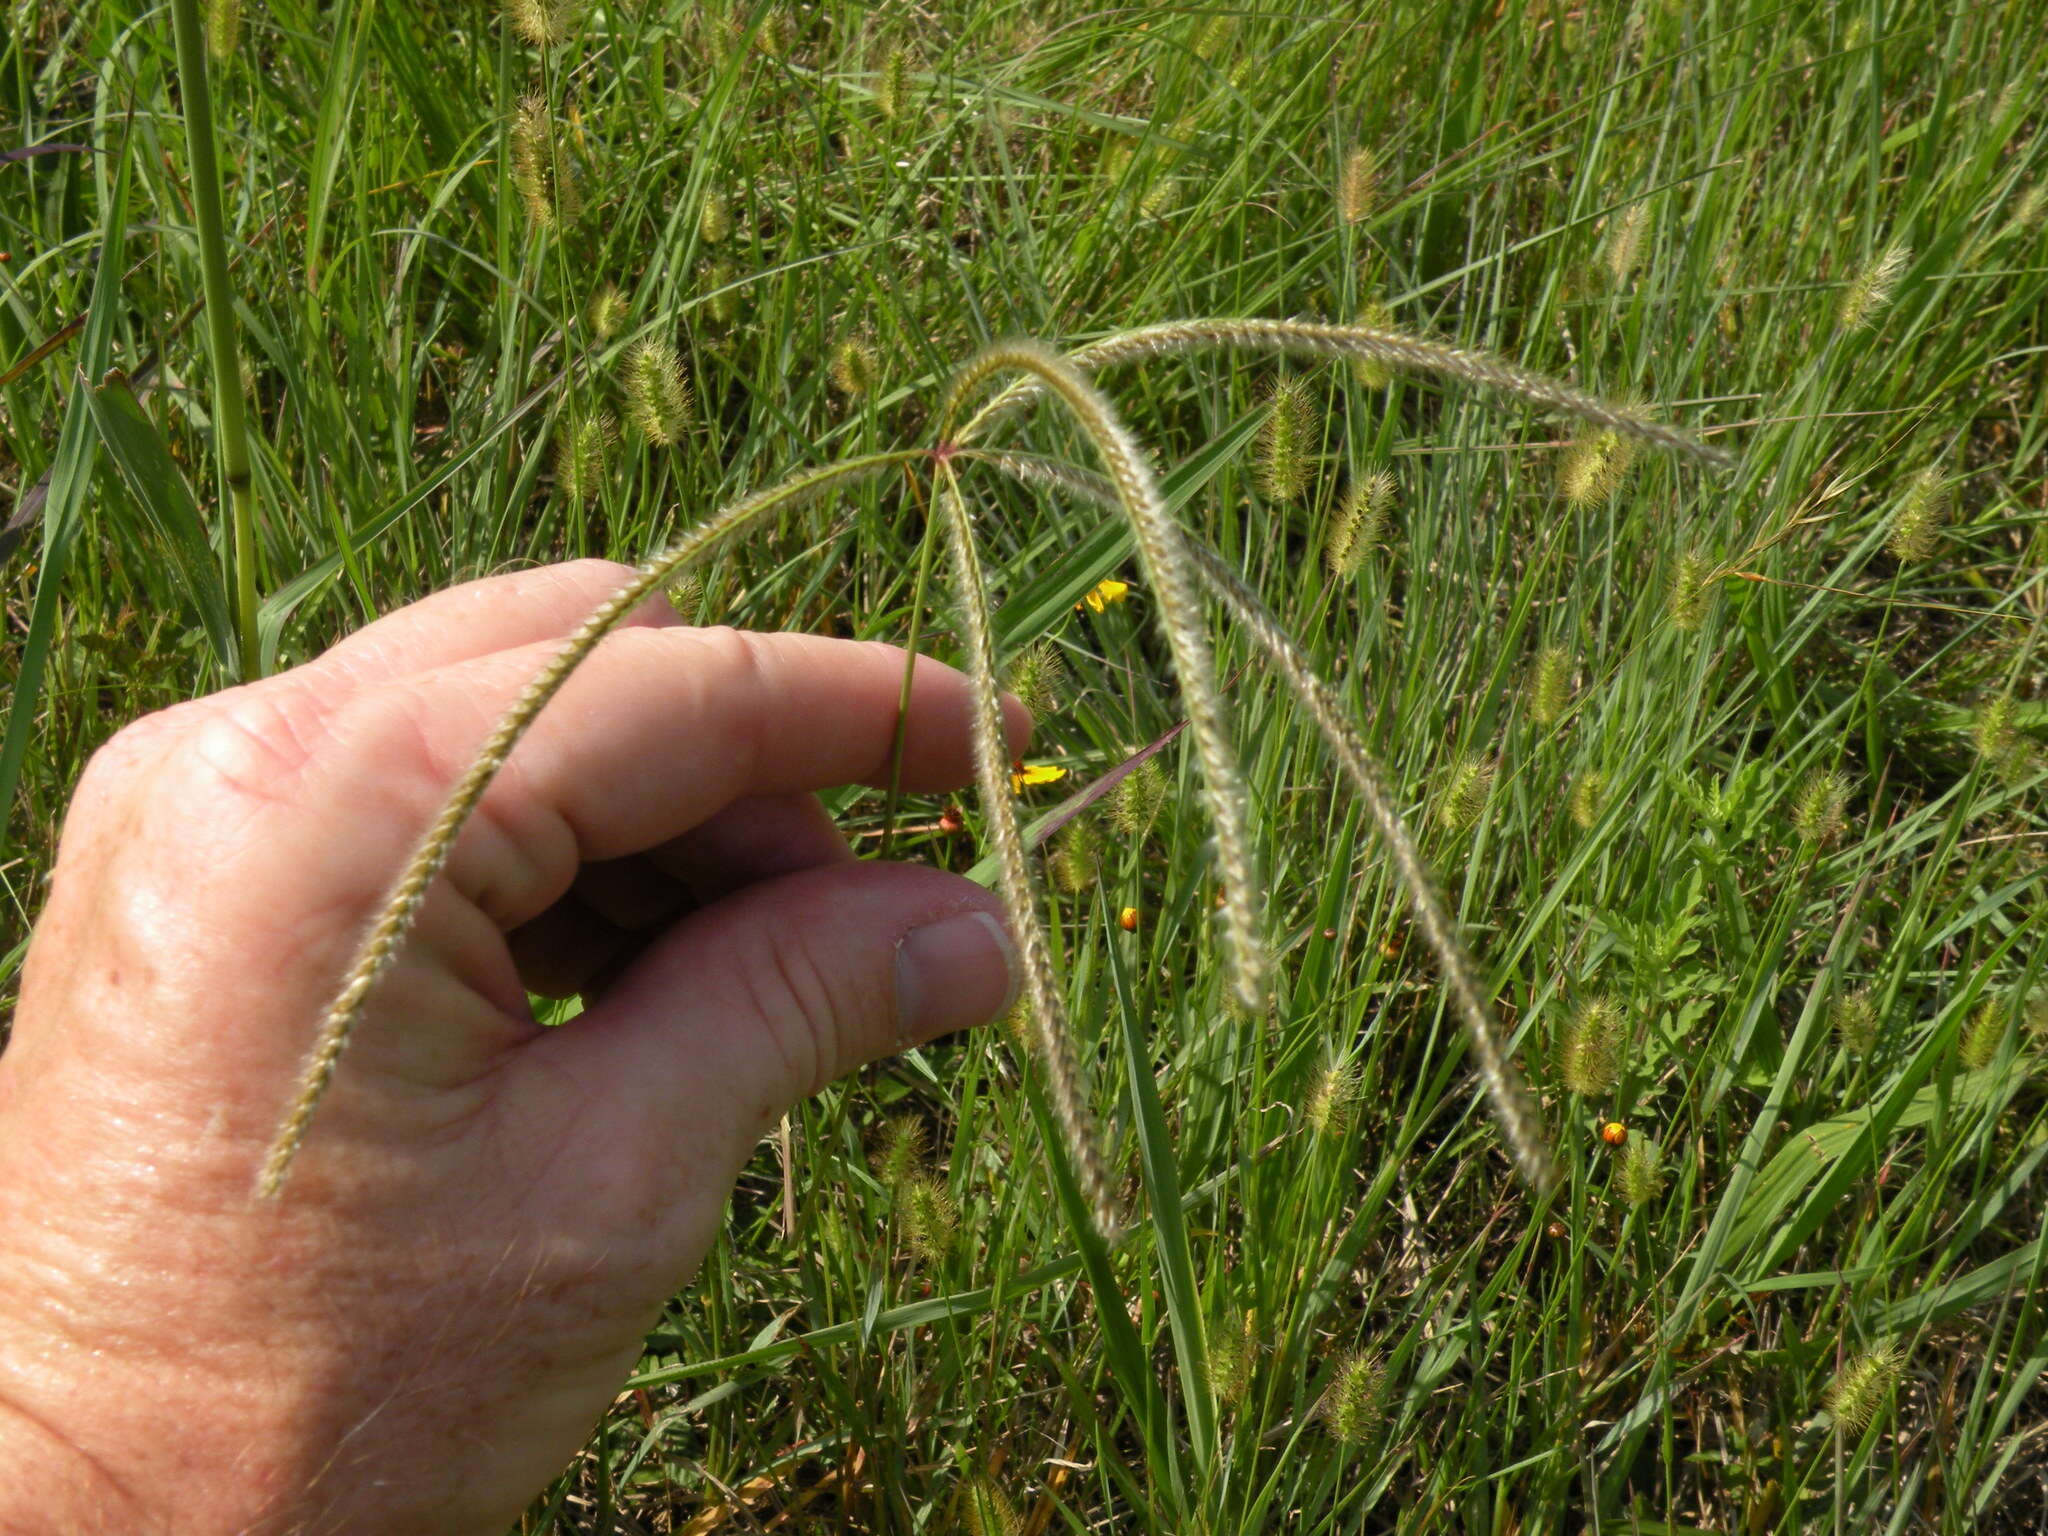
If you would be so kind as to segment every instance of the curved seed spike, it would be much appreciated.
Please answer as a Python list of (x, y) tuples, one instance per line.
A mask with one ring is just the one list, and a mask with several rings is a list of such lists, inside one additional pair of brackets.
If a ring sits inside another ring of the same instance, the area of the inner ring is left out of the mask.
[(300, 1077), (293, 1103), (275, 1134), (256, 1186), (260, 1197), (277, 1196), (376, 983), (394, 961), (435, 876), (440, 872), (458, 835), (511, 752), (542, 709), (604, 637), (643, 600), (705, 551), (770, 512), (784, 509), (842, 481), (921, 457), (914, 452), (873, 455), (803, 472), (730, 505), (684, 533), (590, 615), (504, 713), (418, 844), (371, 926), (324, 1021)]
[(942, 464), (939, 500), (955, 576), (962, 637), (974, 700), (973, 732), (977, 773), (1004, 900), (1023, 973), (1024, 993), (1051, 1092), (1052, 1106), (1093, 1218), (1106, 1244), (1115, 1242), (1121, 1223), (1097, 1125), (1081, 1085), (1081, 1074), (1063, 996), (1056, 982), (1036, 888), (1016, 816), (1001, 714), (994, 644), (989, 625), (990, 604), (970, 518), (951, 468)]
[(1384, 841), (1420, 932), (1434, 953), (1466, 1030), (1485, 1089), (1510, 1149), (1526, 1180), (1541, 1193), (1555, 1188), (1557, 1175), (1538, 1109), (1508, 1054), (1498, 1025), (1480, 987), (1477, 970), (1373, 758), (1334, 690), (1311, 669), (1298, 647), (1259, 597), (1230, 566), (1200, 541), (1183, 537), (1184, 550), (1198, 575), (1263, 650), (1308, 711)]
[(1205, 798), (1215, 836), (1234, 992), (1240, 1004), (1257, 1015), (1267, 1007), (1265, 980), (1268, 961), (1258, 906), (1259, 885), (1251, 852), (1248, 799), (1231, 743), (1197, 591), (1184, 551), (1148, 463), (1107, 399), (1069, 363), (1033, 342), (1015, 342), (993, 347), (971, 362), (956, 379), (940, 418), (949, 428), (960, 404), (993, 375), (1014, 370), (1033, 375), (1062, 400), (1103, 458), (1119, 502), (1132, 525), (1135, 542), (1169, 646), (1202, 771)]
[[(1476, 349), (1458, 347), (1388, 327), (1263, 320), (1192, 320), (1159, 324), (1113, 335), (1071, 354), (1067, 360), (1072, 367), (1089, 371), (1121, 362), (1212, 349), (1355, 357), (1490, 388), (1595, 423), (1722, 468), (1733, 466), (1733, 455), (1705, 445), (1688, 434), (1621, 409), (1571, 385)], [(1045, 387), (1029, 379), (1017, 382), (982, 408), (959, 434), (958, 442), (967, 444), (1000, 415), (1022, 405)]]
[[(1175, 533), (1198, 577), (1224, 604), (1265, 653), (1310, 714), (1390, 852), (1397, 880), (1408, 900), (1419, 930), (1435, 955), (1472, 1046), (1493, 1111), (1522, 1175), (1540, 1192), (1555, 1188), (1557, 1177), (1550, 1146), (1532, 1095), (1509, 1059), (1500, 1031), (1478, 983), (1477, 970), (1386, 785), (1385, 778), (1334, 690), (1314, 672), (1279, 621), (1235, 571), (1205, 544), (1175, 527)], [(1024, 483), (1053, 486), (1100, 505), (1115, 506), (1115, 488), (1101, 477), (1032, 455), (965, 449), (960, 456), (988, 463)]]

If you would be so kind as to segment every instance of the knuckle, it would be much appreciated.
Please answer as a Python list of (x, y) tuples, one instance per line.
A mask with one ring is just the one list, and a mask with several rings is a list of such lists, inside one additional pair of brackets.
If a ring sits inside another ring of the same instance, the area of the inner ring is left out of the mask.
[(832, 989), (800, 936), (787, 934), (763, 936), (755, 961), (746, 971), (758, 1015), (781, 1060), (788, 1086), (800, 1096), (814, 1095), (838, 1075), (838, 1031)]

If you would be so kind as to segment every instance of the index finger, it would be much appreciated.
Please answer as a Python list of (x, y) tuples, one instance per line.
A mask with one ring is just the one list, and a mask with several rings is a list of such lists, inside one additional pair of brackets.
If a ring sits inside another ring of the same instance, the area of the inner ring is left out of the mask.
[[(449, 866), (451, 879), (502, 924), (535, 916), (567, 888), (579, 863), (623, 857), (665, 844), (743, 797), (799, 793), (851, 783), (887, 784), (896, 746), (906, 654), (894, 646), (797, 634), (670, 628), (619, 631), (601, 643), (519, 742), (482, 805), (484, 823), (461, 839)], [(401, 679), (359, 695), (336, 717), (326, 734), (341, 738), (331, 782), (295, 796), (302, 809), (328, 804), (334, 817), (346, 816), (358, 851), (380, 842), (387, 870), (401, 859), (501, 715), (555, 652), (550, 645), (517, 648)], [(952, 788), (973, 775), (971, 692), (962, 674), (930, 658), (918, 658), (903, 719), (902, 782), (910, 790)], [(1006, 750), (1016, 751), (1029, 734), (1029, 714), (1009, 700)]]

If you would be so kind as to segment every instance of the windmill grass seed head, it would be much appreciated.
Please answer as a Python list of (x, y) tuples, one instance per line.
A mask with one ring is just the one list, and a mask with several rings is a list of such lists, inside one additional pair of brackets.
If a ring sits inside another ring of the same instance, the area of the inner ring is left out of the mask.
[(1527, 699), (1531, 718), (1540, 726), (1549, 727), (1556, 723), (1571, 700), (1573, 658), (1568, 648), (1556, 645), (1549, 645), (1540, 649), (1531, 666), (1527, 684)]
[(1322, 1403), (1322, 1415), (1330, 1435), (1342, 1445), (1356, 1447), (1368, 1444), (1385, 1419), (1387, 1374), (1383, 1360), (1374, 1352), (1359, 1352), (1342, 1357)]
[(1890, 303), (1899, 280), (1910, 263), (1912, 253), (1908, 247), (1894, 242), (1864, 265), (1849, 281), (1842, 292), (1837, 312), (1837, 322), (1840, 330), (1851, 331), (1871, 325)]
[(1396, 500), (1397, 484), (1391, 472), (1381, 467), (1356, 477), (1347, 488), (1332, 518), (1325, 542), (1325, 564), (1332, 578), (1347, 579), (1356, 575), (1366, 557), (1384, 542)]
[(1259, 487), (1270, 500), (1296, 501), (1306, 492), (1314, 473), (1314, 410), (1305, 381), (1290, 377), (1275, 384), (1269, 397), (1267, 416), (1259, 431), (1256, 467)]
[(1560, 1079), (1569, 1091), (1587, 1098), (1601, 1098), (1612, 1092), (1619, 1082), (1626, 1041), (1626, 1019), (1622, 1008), (1608, 997), (1598, 996), (1584, 1000), (1570, 1017), (1561, 1043), (1558, 1062)]
[(1945, 520), (1948, 496), (1948, 482), (1938, 466), (1930, 466), (1920, 470), (1910, 479), (1893, 515), (1885, 546), (1897, 561), (1908, 562), (1924, 560), (1935, 552), (1940, 542), (1940, 530)]
[(1574, 825), (1583, 831), (1590, 830), (1597, 822), (1606, 804), (1608, 785), (1608, 775), (1600, 769), (1588, 769), (1579, 774), (1573, 781), (1568, 802), (1568, 814)]
[[(1440, 959), (1507, 1138), (1526, 1175), (1541, 1189), (1555, 1187), (1555, 1172), (1533, 1107), (1507, 1059), (1464, 951), (1379, 773), (1331, 689), (1313, 674), (1254, 593), (1211, 553), (1190, 548), (1171, 521), (1147, 465), (1110, 407), (1080, 373), (1109, 362), (1219, 348), (1363, 359), (1458, 378), (1566, 411), (1720, 465), (1728, 456), (1560, 383), (1486, 355), (1387, 330), (1278, 321), (1175, 321), (1117, 334), (1062, 360), (1035, 347), (995, 348), (964, 371), (942, 414), (948, 424), (971, 388), (1004, 367), (1027, 373), (949, 437), (960, 448), (1000, 414), (1047, 390), (1063, 396), (1103, 455), (1150, 571), (1183, 684), (1226, 879), (1238, 991), (1255, 1006), (1263, 1005), (1264, 965), (1243, 814), (1245, 798), (1224, 734), (1206, 637), (1188, 633), (1194, 569), (1265, 649), (1312, 715), (1389, 847), (1422, 930)], [(260, 1197), (278, 1196), (376, 984), (393, 963), (456, 838), (527, 728), (602, 638), (648, 596), (734, 534), (834, 487), (920, 457), (902, 452), (875, 454), (805, 470), (728, 505), (687, 530), (590, 616), (505, 712), (407, 861), (328, 1010), (256, 1181)], [(977, 765), (1007, 906), (1021, 929), (1018, 940), (1036, 1042), (1051, 1062), (1055, 1111), (1076, 1155), (1076, 1174), (1106, 1237), (1118, 1232), (1115, 1208), (1056, 993), (1007, 784), (986, 589), (952, 471), (942, 465), (939, 500), (963, 590), (964, 642), (972, 655)], [(706, 264), (715, 289), (735, 282), (731, 267)]]
[(680, 441), (687, 429), (692, 410), (692, 397), (675, 347), (666, 341), (647, 340), (635, 343), (626, 356), (624, 385), (629, 415), (642, 434), (655, 443), (670, 447)]
[(1837, 1432), (1845, 1437), (1859, 1434), (1874, 1421), (1903, 1375), (1906, 1358), (1894, 1344), (1885, 1343), (1852, 1356), (1842, 1366), (1827, 1389), (1825, 1402)]
[(1830, 1005), (1829, 1022), (1846, 1052), (1855, 1057), (1867, 1056), (1876, 1042), (1880, 1021), (1876, 1000), (1871, 988), (1865, 987), (1836, 994)]

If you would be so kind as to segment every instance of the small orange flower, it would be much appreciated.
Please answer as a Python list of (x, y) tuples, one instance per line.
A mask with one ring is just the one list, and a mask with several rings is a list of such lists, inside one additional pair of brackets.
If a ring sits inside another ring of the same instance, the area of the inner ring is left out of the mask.
[(1620, 1146), (1626, 1143), (1628, 1136), (1627, 1126), (1620, 1121), (1610, 1121), (1601, 1125), (1599, 1133), (1603, 1142), (1610, 1146)]
[(1137, 929), (1139, 922), (1139, 913), (1136, 907), (1127, 906), (1121, 909), (1118, 919), (1119, 926), (1123, 931), (1132, 932)]

